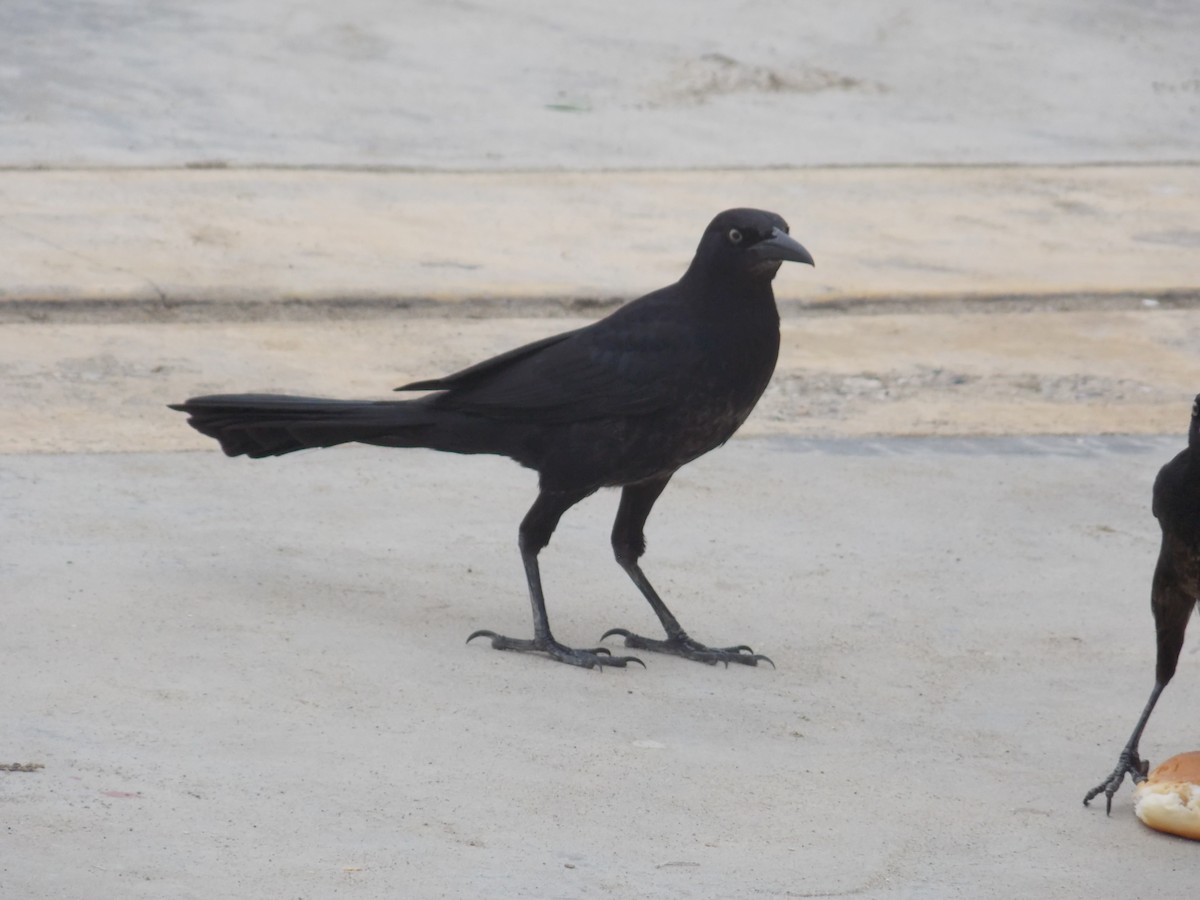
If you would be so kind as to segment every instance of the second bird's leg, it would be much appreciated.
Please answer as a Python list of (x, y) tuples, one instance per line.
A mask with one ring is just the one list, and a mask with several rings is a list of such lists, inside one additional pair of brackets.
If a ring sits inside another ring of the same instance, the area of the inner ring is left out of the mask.
[(1112, 799), (1127, 774), (1138, 784), (1146, 778), (1149, 765), (1139, 754), (1140, 739), (1152, 712), (1161, 694), (1174, 675), (1183, 644), (1187, 626), (1196, 602), (1194, 585), (1179, 576), (1175, 558), (1164, 531), (1164, 543), (1154, 575), (1151, 601), (1156, 627), (1156, 657), (1155, 684), (1130, 738), (1120, 753), (1116, 767), (1106, 780), (1089, 791), (1084, 798), (1084, 805), (1101, 793), (1106, 794), (1106, 812), (1111, 813)]
[(1166, 684), (1157, 682), (1129, 740), (1120, 754), (1117, 766), (1105, 781), (1090, 790), (1084, 798), (1084, 805), (1088, 805), (1093, 798), (1102, 793), (1106, 795), (1106, 811), (1110, 815), (1113, 797), (1128, 773), (1136, 784), (1145, 779), (1149, 768), (1148, 762), (1141, 759), (1138, 750), (1141, 736), (1156, 703)]
[(669, 481), (670, 475), (662, 478), (624, 487), (612, 534), (612, 545), (617, 561), (635, 584), (656, 613), (667, 635), (666, 640), (657, 640), (641, 636), (622, 628), (609, 629), (600, 640), (613, 635), (622, 636), (627, 647), (671, 654), (712, 664), (720, 662), (756, 665), (761, 661), (773, 664), (769, 658), (744, 645), (717, 648), (704, 645), (689, 636), (656, 592), (637, 563), (645, 551), (644, 525), (655, 502)]
[(468, 636), (468, 642), (478, 637), (489, 637), (494, 649), (545, 653), (556, 661), (587, 668), (610, 666), (623, 667), (632, 662), (644, 665), (637, 657), (612, 656), (608, 649), (602, 647), (586, 650), (568, 647), (555, 640), (549, 627), (537, 556), (548, 543), (562, 515), (568, 508), (586, 497), (590, 492), (575, 492), (567, 493), (542, 491), (522, 522), (519, 531), (519, 545), (528, 583), (534, 623), (534, 637), (530, 639), (511, 638), (489, 630), (479, 630)]

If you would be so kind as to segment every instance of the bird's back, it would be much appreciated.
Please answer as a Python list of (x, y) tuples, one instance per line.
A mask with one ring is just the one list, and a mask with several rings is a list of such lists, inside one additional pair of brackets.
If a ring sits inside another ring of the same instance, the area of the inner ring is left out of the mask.
[(726, 441), (748, 416), (769, 382), (779, 351), (779, 319), (769, 287), (748, 296), (710, 297), (680, 282), (627, 304), (606, 318), (525, 353), (514, 351), (511, 359), (456, 386), (453, 376), (443, 381), (447, 390), (431, 399), (432, 407), (506, 424), (502, 437), (513, 444), (510, 455), (542, 473), (544, 482), (598, 486), (630, 483), (671, 471)]

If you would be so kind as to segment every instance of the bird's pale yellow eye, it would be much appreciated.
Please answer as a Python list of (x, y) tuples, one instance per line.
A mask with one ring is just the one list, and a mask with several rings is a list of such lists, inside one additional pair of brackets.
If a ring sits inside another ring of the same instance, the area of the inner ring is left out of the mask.
[(739, 244), (742, 241), (743, 237), (740, 231), (736, 229), (731, 229), (728, 233), (728, 238), (731, 243), (735, 245)]

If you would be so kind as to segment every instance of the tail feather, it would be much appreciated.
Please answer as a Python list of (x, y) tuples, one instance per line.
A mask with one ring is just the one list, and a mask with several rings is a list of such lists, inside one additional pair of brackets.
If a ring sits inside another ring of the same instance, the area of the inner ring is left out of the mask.
[(205, 435), (215, 438), (227, 456), (245, 455), (254, 458), (281, 455), (303, 449), (332, 446), (348, 442), (385, 443), (391, 446), (421, 445), (415, 433), (411, 443), (404, 439), (404, 432), (434, 423), (431, 411), (419, 400), (397, 401), (350, 401), (286, 395), (249, 394), (229, 394), (196, 397), (169, 407), (188, 414), (190, 425)]

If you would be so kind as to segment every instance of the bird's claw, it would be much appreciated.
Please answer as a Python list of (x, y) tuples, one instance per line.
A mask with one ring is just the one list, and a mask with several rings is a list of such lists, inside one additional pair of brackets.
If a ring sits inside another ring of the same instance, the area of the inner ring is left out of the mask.
[(702, 644), (685, 635), (659, 640), (651, 639), (631, 632), (623, 628), (613, 628), (602, 634), (601, 641), (613, 635), (623, 637), (625, 646), (640, 649), (674, 655), (712, 665), (723, 662), (727, 667), (731, 662), (755, 667), (760, 661), (768, 663), (775, 669), (774, 661), (762, 654), (757, 654), (746, 644), (720, 648), (712, 648)]
[(1149, 761), (1141, 759), (1135, 750), (1126, 749), (1120, 755), (1117, 766), (1106, 780), (1089, 791), (1083, 801), (1085, 806), (1089, 805), (1090, 801), (1100, 794), (1104, 794), (1106, 798), (1106, 815), (1111, 815), (1112, 800), (1127, 774), (1131, 777), (1132, 781), (1136, 784), (1146, 779), (1149, 768)]
[(550, 638), (518, 639), (505, 636), (490, 630), (476, 630), (467, 639), (467, 643), (479, 637), (488, 637), (494, 649), (524, 652), (542, 652), (557, 661), (584, 668), (625, 667), (630, 663), (636, 663), (645, 667), (644, 662), (636, 657), (630, 656), (613, 656), (608, 648), (577, 649), (565, 646)]

